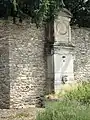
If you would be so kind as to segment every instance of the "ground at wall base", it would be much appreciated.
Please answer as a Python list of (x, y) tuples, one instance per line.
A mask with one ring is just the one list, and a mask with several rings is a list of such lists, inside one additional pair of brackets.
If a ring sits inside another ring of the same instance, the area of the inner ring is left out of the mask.
[(39, 112), (45, 110), (42, 108), (28, 108), (26, 109), (3, 109), (1, 110), (0, 108), (0, 120), (35, 120), (36, 117), (38, 113)]

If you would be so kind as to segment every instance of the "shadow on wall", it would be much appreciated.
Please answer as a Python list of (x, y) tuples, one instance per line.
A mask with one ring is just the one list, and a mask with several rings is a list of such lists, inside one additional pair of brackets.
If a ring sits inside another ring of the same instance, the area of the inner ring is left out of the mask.
[(8, 33), (6, 31), (7, 27), (0, 26), (0, 109), (9, 109), (10, 107), (10, 86), (9, 71), (9, 48), (8, 37), (7, 39)]

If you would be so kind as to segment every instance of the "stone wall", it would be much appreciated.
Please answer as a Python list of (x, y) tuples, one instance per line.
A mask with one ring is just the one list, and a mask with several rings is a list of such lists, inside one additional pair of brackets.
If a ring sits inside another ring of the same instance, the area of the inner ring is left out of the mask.
[(82, 28), (74, 27), (73, 25), (72, 30), (72, 40), (74, 45), (75, 43), (75, 57), (74, 66), (74, 70), (75, 80), (90, 80), (90, 28)]
[(9, 69), (9, 49), (8, 34), (7, 27), (6, 26), (2, 28), (3, 24), (2, 26), (2, 23), (0, 23), (0, 108), (9, 108), (10, 104), (10, 84)]
[(10, 21), (7, 22), (9, 23), (6, 23), (0, 20), (0, 108), (21, 108), (28, 107), (32, 105), (35, 105), (41, 102), (42, 100), (42, 98), (45, 92), (46, 84), (46, 58), (44, 48), (45, 42), (44, 31), (43, 27), (37, 29), (35, 25), (36, 24), (32, 24), (28, 23), (30, 21), (25, 21), (21, 24), (15, 25)]

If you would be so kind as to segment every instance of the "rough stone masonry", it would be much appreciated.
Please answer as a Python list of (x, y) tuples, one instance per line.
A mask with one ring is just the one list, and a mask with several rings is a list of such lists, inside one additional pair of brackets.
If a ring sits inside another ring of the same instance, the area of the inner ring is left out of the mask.
[(72, 41), (75, 45), (75, 49), (74, 54), (75, 54), (74, 67), (74, 76), (75, 80), (82, 81), (82, 80), (87, 81), (85, 80), (90, 80), (90, 28), (85, 28), (81, 27), (81, 28), (74, 26), (72, 26)]
[[(45, 52), (45, 41), (44, 28), (43, 26), (37, 29), (35, 24), (30, 24), (30, 21), (23, 21), (23, 24), (21, 24), (15, 25), (11, 23), (13, 22), (9, 20), (6, 24), (5, 21), (0, 20), (0, 109), (11, 108), (26, 108), (32, 105), (35, 106), (39, 106), (37, 105), (43, 106), (43, 104), (41, 104), (43, 100), (43, 96), (48, 90), (49, 87), (51, 89), (48, 83), (52, 81), (47, 79), (47, 58)], [(74, 63), (74, 79), (77, 80), (90, 80), (90, 28), (80, 28), (73, 26), (72, 27), (72, 41), (75, 46), (74, 53), (75, 59), (73, 65)]]
[(6, 23), (1, 20), (0, 21), (0, 107), (1, 109), (6, 108), (25, 108), (30, 106), (39, 104), (41, 99), (43, 98), (43, 94), (45, 93), (46, 77), (46, 61), (44, 48), (45, 42), (44, 31), (43, 27), (37, 29), (35, 25), (36, 24), (28, 24), (28, 21), (24, 21), (22, 25), (21, 24), (17, 25), (12, 24), (11, 20), (10, 22), (9, 20), (8, 23)]

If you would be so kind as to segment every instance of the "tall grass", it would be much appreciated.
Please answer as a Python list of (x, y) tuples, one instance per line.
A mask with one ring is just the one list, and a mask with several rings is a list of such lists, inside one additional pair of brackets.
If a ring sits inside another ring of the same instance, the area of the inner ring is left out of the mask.
[(77, 89), (75, 89), (69, 92), (65, 95), (66, 99), (73, 100), (77, 100), (75, 101), (82, 102), (84, 104), (90, 104), (90, 81), (89, 83), (85, 82), (81, 83), (80, 82), (78, 86)]
[[(37, 120), (90, 120), (90, 83), (83, 83), (81, 84), (77, 87), (78, 88), (66, 94), (64, 99), (60, 101), (56, 102), (51, 102), (51, 103), (49, 102), (46, 106), (45, 111), (41, 113), (39, 113), (36, 119)], [(87, 103), (89, 104), (86, 104)]]
[(64, 100), (66, 101), (59, 102), (48, 104), (48, 105), (44, 112), (38, 114), (37, 119), (35, 120), (90, 120), (90, 105), (82, 105), (79, 103), (75, 101), (68, 101)]

